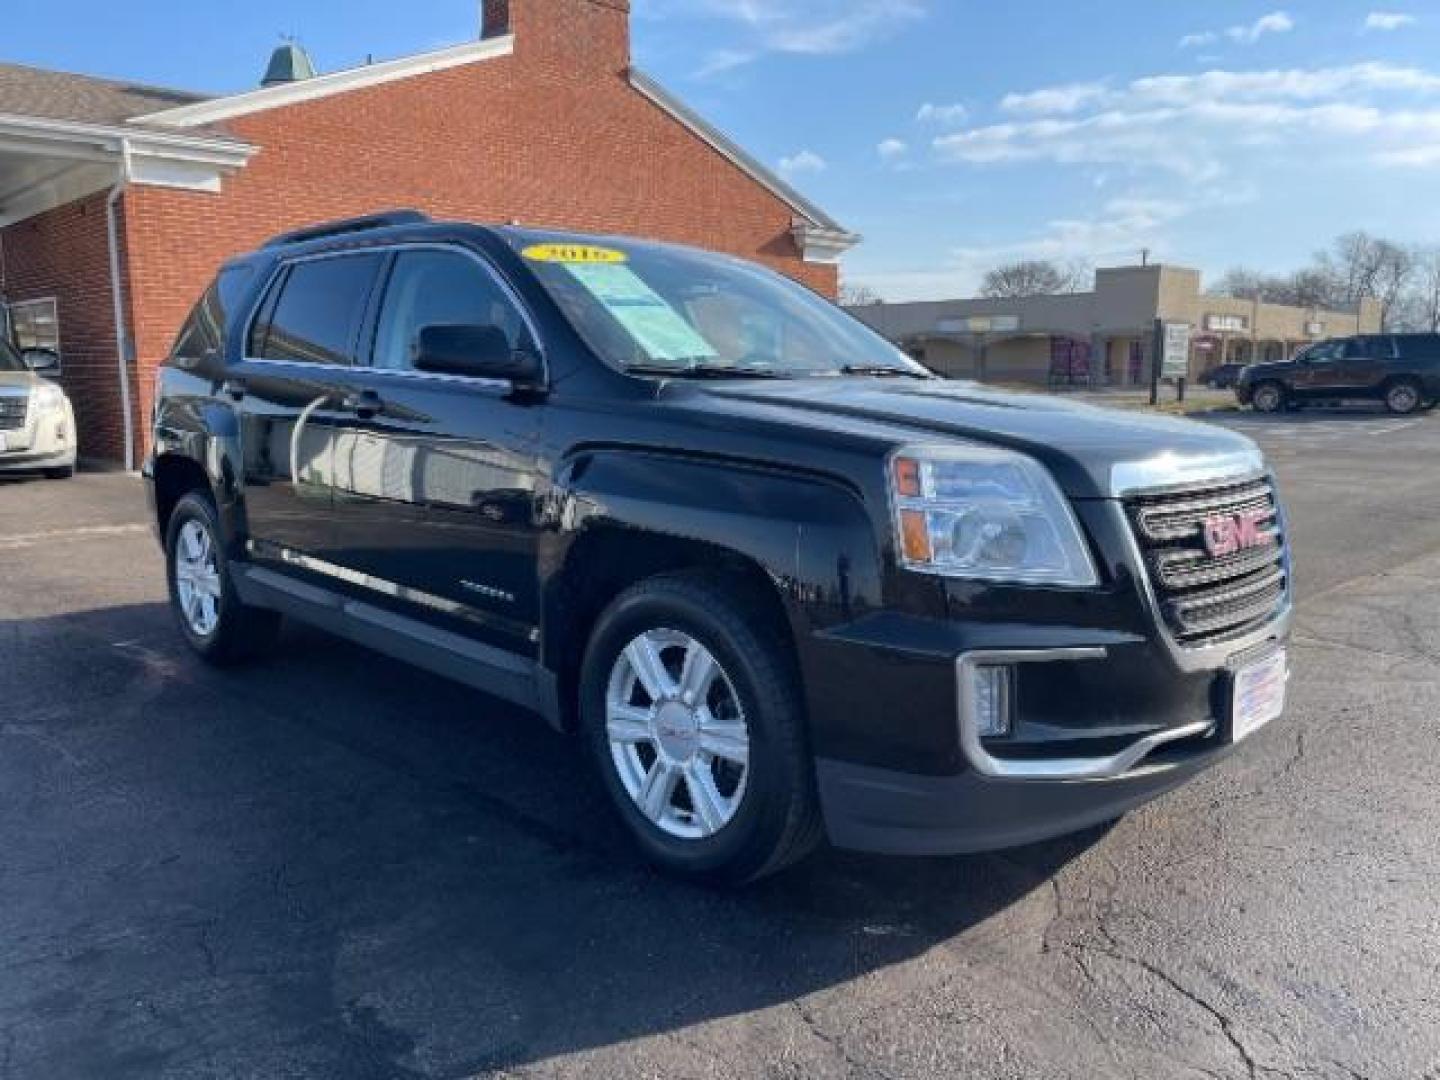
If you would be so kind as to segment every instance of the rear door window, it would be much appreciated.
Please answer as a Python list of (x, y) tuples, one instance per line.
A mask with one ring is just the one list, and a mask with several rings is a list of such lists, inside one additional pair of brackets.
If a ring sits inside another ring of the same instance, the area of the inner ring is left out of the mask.
[(262, 359), (334, 365), (354, 365), (367, 307), (384, 256), (376, 252), (319, 258), (293, 264), (277, 284), (278, 295), (268, 298), (250, 339), (251, 354)]

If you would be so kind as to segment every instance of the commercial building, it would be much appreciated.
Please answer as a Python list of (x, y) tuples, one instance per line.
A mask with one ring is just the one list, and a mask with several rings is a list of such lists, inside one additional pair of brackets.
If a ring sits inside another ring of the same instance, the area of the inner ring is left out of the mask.
[(319, 75), (293, 46), (278, 51), (257, 90), (218, 98), (11, 65), (0, 65), (0, 289), (26, 342), (59, 347), (63, 383), (75, 402), (82, 454), (134, 462), (142, 450), (155, 373), (187, 311), (222, 260), (284, 230), (315, 221), (411, 206), (438, 216), (623, 232), (699, 245), (761, 261), (831, 296), (837, 290), (837, 259), (857, 238), (630, 63), (629, 0), (484, 0), (481, 39), (423, 54)]
[(1346, 311), (1319, 310), (1205, 295), (1198, 270), (1163, 264), (1098, 269), (1093, 291), (1009, 299), (971, 299), (933, 302), (883, 303), (853, 308), (854, 314), (931, 367), (956, 377), (1040, 385), (1133, 385), (1149, 382), (1156, 320), (1187, 325), (1192, 329), (1188, 377), (1197, 378), (1214, 365), (1284, 359), (1309, 343), (1329, 337), (1380, 330), (1380, 304), (1367, 300)]

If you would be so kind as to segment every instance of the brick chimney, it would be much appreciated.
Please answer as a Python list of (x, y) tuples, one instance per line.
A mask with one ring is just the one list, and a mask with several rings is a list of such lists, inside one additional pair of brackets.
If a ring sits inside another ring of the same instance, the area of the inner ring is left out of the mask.
[(619, 72), (627, 70), (630, 62), (630, 0), (482, 0), (482, 36), (486, 38), (509, 32), (515, 34), (517, 57), (560, 59), (580, 68), (601, 68)]

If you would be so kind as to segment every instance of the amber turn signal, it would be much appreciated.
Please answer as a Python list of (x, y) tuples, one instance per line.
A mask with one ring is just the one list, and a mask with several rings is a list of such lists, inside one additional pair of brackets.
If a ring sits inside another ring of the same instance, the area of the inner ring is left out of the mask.
[(932, 556), (926, 513), (914, 510), (901, 510), (900, 516), (902, 543), (905, 557), (914, 562), (928, 562)]

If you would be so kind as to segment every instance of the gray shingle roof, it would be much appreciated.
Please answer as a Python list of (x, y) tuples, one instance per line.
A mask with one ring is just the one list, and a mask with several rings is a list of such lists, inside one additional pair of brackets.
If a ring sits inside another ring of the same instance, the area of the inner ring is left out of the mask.
[(206, 95), (13, 64), (0, 63), (0, 113), (57, 120), (66, 120), (105, 125), (119, 125), (129, 118), (204, 100)]

